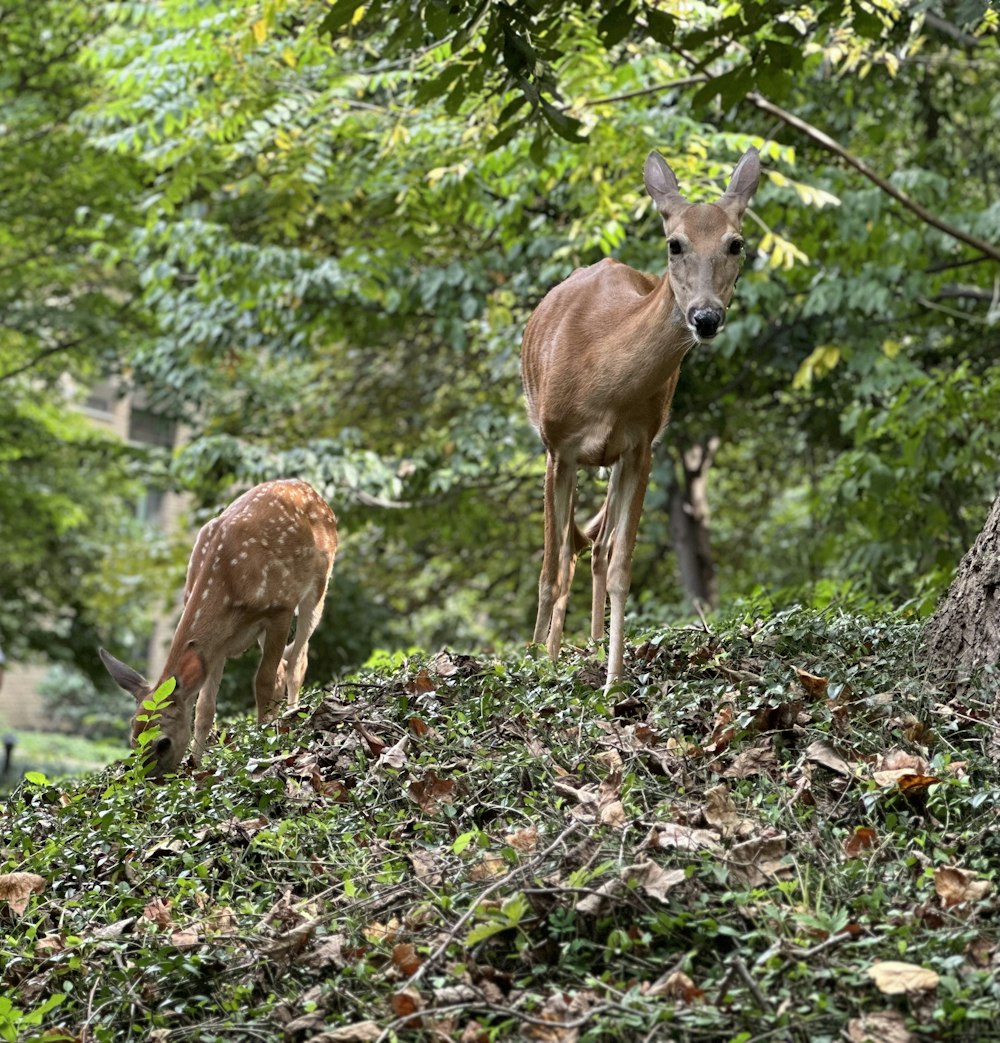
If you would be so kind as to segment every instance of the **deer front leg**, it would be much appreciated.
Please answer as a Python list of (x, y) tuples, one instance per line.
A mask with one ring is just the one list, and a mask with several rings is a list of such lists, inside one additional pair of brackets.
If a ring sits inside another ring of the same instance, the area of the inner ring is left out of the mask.
[(262, 723), (272, 718), (279, 711), (279, 702), (276, 691), (277, 677), (285, 649), (285, 644), (294, 615), (294, 609), (274, 615), (266, 624), (262, 649), (262, 655), (255, 678), (255, 696), (258, 722)]
[[(284, 686), (288, 707), (295, 707), (298, 702), (298, 696), (307, 669), (309, 640), (319, 622), (322, 615), (327, 588), (327, 581), (310, 589), (300, 602), (298, 608), (298, 619), (294, 639), (285, 649), (283, 655), (285, 661)], [(276, 698), (281, 695), (281, 687), (279, 683)]]
[(576, 476), (576, 463), (559, 458), (550, 453), (547, 466), (545, 497), (545, 547), (543, 567), (539, 588), (539, 612), (535, 630), (535, 641), (545, 640), (547, 632), (547, 649), (553, 661), (558, 659), (576, 558), (576, 546), (574, 516), (574, 499)]
[(622, 674), (624, 655), (624, 613), (631, 580), (631, 564), (651, 463), (651, 450), (649, 446), (641, 446), (622, 457), (614, 469), (619, 472), (613, 501), (609, 498), (609, 508), (605, 522), (611, 542), (610, 562), (608, 569), (608, 590), (610, 598), (610, 627), (606, 694)]
[(223, 659), (211, 668), (198, 695), (195, 712), (195, 725), (191, 759), (194, 766), (200, 766), (216, 716), (217, 696), (226, 661)]

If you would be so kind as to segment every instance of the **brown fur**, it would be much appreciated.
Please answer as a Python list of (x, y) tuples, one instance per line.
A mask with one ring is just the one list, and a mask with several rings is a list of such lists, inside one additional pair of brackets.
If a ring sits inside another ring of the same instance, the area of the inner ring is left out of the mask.
[[(274, 716), (283, 695), (289, 705), (295, 705), (306, 669), (309, 639), (320, 618), (337, 548), (336, 520), (328, 504), (305, 481), (279, 480), (261, 484), (246, 492), (200, 530), (188, 564), (183, 609), (160, 679), (153, 685), (101, 648), (101, 657), (115, 681), (136, 698), (136, 713), (132, 721), (133, 745), (148, 724), (136, 718), (146, 712), (141, 704), (169, 677), (176, 678), (176, 687), (158, 722), (160, 735), (151, 754), (153, 776), (173, 771), (180, 762), (191, 738), (191, 715), (196, 702), (194, 761), (201, 759), (214, 720), (217, 693), (226, 660), (238, 656), (258, 640), (263, 652), (255, 680), (255, 697), (259, 722)], [(285, 645), (296, 611), (299, 619), (293, 641)]]
[[(643, 273), (609, 258), (576, 271), (547, 294), (529, 319), (522, 342), (522, 375), (529, 418), (537, 428), (547, 452), (545, 495), (545, 545), (534, 641), (545, 641), (550, 655), (557, 659), (577, 552), (593, 540), (592, 639), (602, 640), (607, 597), (611, 598), (611, 638), (608, 657), (608, 687), (620, 677), (623, 663), (624, 606), (630, 583), (631, 562), (651, 461), (651, 449), (667, 421), (683, 358), (699, 339), (696, 324), (710, 314), (720, 331), (739, 271), (740, 257), (729, 250), (739, 240), (740, 220), (759, 178), (759, 160), (753, 148), (739, 162), (726, 193), (714, 204), (690, 205), (679, 193), (674, 175), (658, 153), (651, 153), (645, 168), (645, 184), (662, 217), (665, 234), (679, 249), (662, 278)], [(580, 466), (612, 466), (608, 496), (597, 517), (581, 532), (574, 520), (575, 471)]]

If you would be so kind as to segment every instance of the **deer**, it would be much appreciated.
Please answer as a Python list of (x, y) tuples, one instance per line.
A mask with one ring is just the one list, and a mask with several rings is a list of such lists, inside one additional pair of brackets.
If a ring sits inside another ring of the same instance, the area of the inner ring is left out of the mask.
[[(722, 196), (714, 202), (691, 204), (681, 195), (675, 174), (659, 152), (651, 151), (644, 164), (644, 185), (662, 220), (668, 248), (667, 269), (661, 277), (643, 273), (610, 257), (576, 270), (547, 293), (530, 316), (522, 338), (521, 371), (528, 416), (547, 452), (544, 491), (544, 545), (533, 643), (545, 644), (551, 659), (558, 660), (577, 555), (591, 547), (592, 585), (591, 640), (603, 643), (606, 609), (611, 601), (605, 694), (621, 679), (624, 659), (624, 614), (631, 581), (631, 565), (655, 445), (665, 429), (684, 357), (695, 346), (713, 341), (722, 331), (745, 253), (740, 223), (760, 180), (759, 152), (751, 146), (741, 157)], [(581, 529), (574, 519), (577, 473), (580, 466), (610, 468), (606, 496), (595, 517)]]
[[(131, 746), (137, 746), (140, 735), (155, 724), (160, 730), (146, 755), (148, 777), (158, 778), (177, 770), (190, 743), (194, 708), (193, 765), (200, 765), (215, 718), (217, 694), (227, 660), (240, 655), (257, 641), (262, 652), (254, 683), (258, 723), (269, 721), (279, 709), (282, 695), (290, 708), (296, 706), (307, 666), (309, 640), (321, 618), (338, 544), (336, 517), (327, 502), (307, 483), (293, 478), (263, 482), (243, 494), (200, 529), (189, 560), (183, 594), (183, 606), (159, 680), (152, 686), (142, 675), (100, 647), (99, 656), (115, 683), (133, 696), (137, 705), (131, 723)], [(175, 679), (174, 691), (155, 722), (143, 704), (170, 677)], [(294, 637), (285, 645), (296, 613), (297, 621)]]

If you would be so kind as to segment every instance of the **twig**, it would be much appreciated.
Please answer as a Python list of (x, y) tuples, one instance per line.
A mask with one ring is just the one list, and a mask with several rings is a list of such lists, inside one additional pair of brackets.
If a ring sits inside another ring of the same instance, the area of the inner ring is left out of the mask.
[(444, 939), (404, 984), (404, 988), (415, 985), (429, 968), (436, 963), (455, 939), (461, 929), (473, 915), (478, 907), (493, 893), (501, 888), (518, 876), (535, 868), (573, 832), (580, 826), (578, 821), (569, 825), (544, 851), (529, 862), (515, 868), (481, 892), (466, 911), (447, 933)]
[(761, 1010), (766, 1011), (770, 1010), (770, 1005), (768, 1001), (761, 991), (755, 980), (740, 957), (734, 956), (731, 961), (731, 966), (739, 977), (744, 981)]
[(766, 681), (759, 675), (748, 671), (730, 668), (720, 665), (715, 667), (723, 676), (731, 680), (756, 685), (762, 687), (766, 687)]

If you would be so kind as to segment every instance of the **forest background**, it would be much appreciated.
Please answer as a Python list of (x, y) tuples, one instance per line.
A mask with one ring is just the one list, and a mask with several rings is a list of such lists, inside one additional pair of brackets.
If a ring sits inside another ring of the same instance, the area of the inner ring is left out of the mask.
[[(687, 358), (667, 434), (656, 455), (634, 566), (632, 626), (688, 618), (692, 601), (908, 608), (918, 618), (933, 609), (999, 490), (1000, 196), (997, 8), (981, 2), (634, 2), (441, 2), (87, 3), (19, 0), (0, 6), (3, 110), (0, 140), (0, 637), (11, 660), (42, 653), (97, 676), (96, 644), (137, 645), (180, 588), (190, 535), (165, 546), (133, 517), (143, 488), (190, 491), (197, 524), (252, 482), (294, 474), (315, 484), (334, 505), (344, 535), (332, 595), (311, 656), (313, 675), (327, 677), (363, 661), (375, 647), (484, 648), (529, 637), (540, 556), (543, 451), (524, 414), (518, 370), (520, 332), (539, 297), (574, 268), (609, 256), (661, 273), (667, 257), (658, 219), (642, 188), (641, 165), (652, 147), (665, 154), (690, 200), (712, 200), (748, 144), (760, 147), (766, 171), (746, 219), (747, 261), (723, 339)], [(137, 449), (97, 433), (69, 404), (97, 380), (112, 377), (191, 433), (180, 452)], [(583, 634), (587, 597), (572, 604), (568, 634)], [(584, 506), (598, 500), (599, 482), (581, 482)]]

